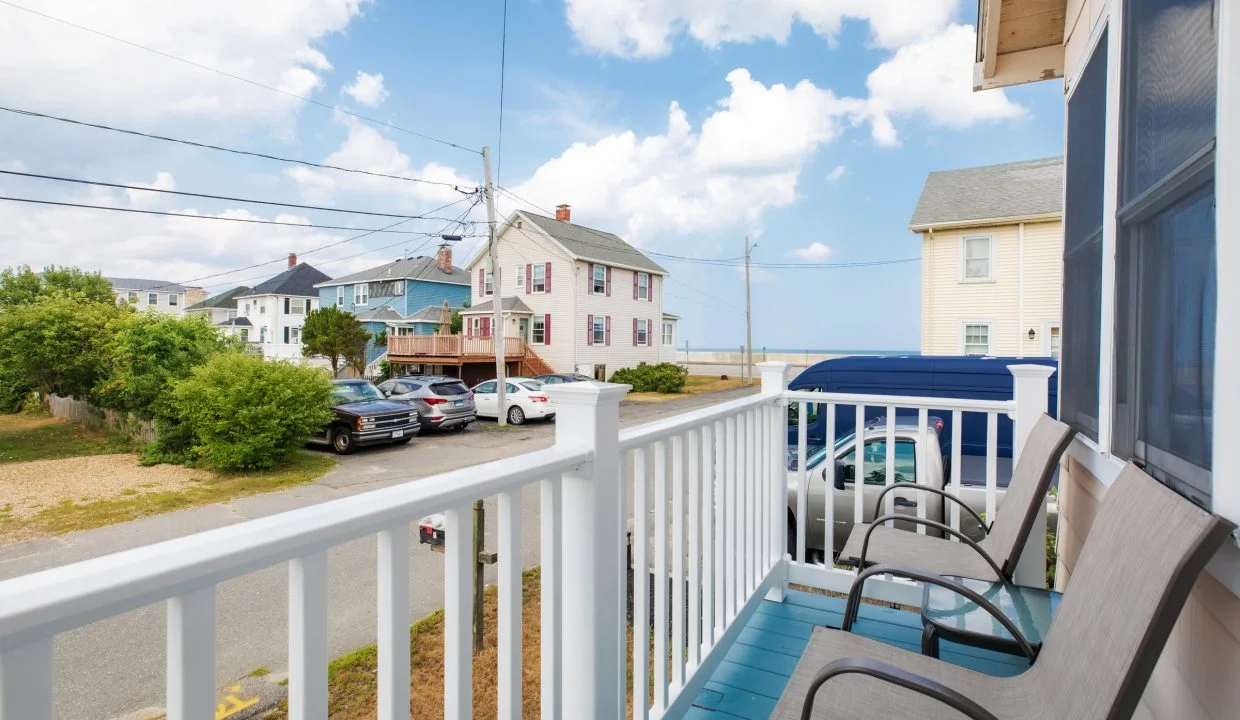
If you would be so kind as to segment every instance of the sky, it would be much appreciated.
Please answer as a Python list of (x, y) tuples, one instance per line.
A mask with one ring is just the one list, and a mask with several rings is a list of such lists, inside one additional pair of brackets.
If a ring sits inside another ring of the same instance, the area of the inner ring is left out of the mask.
[[(411, 3), (398, 0), (116, 0), (0, 0), (0, 106), (274, 156), (283, 160), (244, 156), (0, 111), (0, 170), (238, 198), (217, 200), (0, 174), (0, 196), (204, 216), (334, 226), (348, 230), (184, 218), (0, 200), (0, 265), (71, 265), (113, 276), (152, 278), (204, 286), (212, 293), (260, 282), (281, 270), (288, 252), (336, 277), (408, 255), (432, 254), (442, 232), (466, 236), (454, 252), (461, 265), (483, 242), (485, 209), (465, 193), (482, 183), (481, 146), (491, 150), (499, 214), (571, 204), (574, 222), (616, 233), (646, 251), (698, 260), (655, 259), (669, 270), (663, 310), (681, 316), (679, 346), (728, 349), (744, 343), (744, 274), (734, 262), (752, 242), (754, 343), (757, 348), (916, 350), (920, 341), (920, 246), (907, 226), (927, 172), (1059, 155), (1063, 145), (1062, 85), (1054, 81), (980, 93), (971, 92), (976, 3), (946, 0), (506, 0), (484, 0), (472, 3)], [(262, 205), (253, 199), (395, 215), (428, 215), (378, 234), (401, 218)], [(401, 178), (326, 170), (287, 161), (304, 160)], [(860, 268), (822, 265), (909, 260)]]

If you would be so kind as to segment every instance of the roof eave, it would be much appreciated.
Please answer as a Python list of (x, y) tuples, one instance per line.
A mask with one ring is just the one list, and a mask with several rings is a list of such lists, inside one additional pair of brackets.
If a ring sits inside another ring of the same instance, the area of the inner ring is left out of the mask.
[(940, 230), (992, 226), (1010, 225), (1025, 222), (1044, 222), (1062, 220), (1062, 212), (1045, 213), (1013, 216), (961, 220), (912, 224), (907, 228), (911, 231), (918, 233)]

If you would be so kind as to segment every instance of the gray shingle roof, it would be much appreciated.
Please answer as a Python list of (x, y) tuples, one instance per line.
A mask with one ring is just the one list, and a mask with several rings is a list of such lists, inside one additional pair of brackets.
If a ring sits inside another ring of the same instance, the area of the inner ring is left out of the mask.
[(184, 308), (186, 312), (198, 310), (217, 309), (232, 309), (236, 307), (236, 298), (251, 294), (251, 288), (244, 286), (237, 287)]
[(465, 285), (471, 284), (469, 271), (454, 265), (451, 273), (446, 273), (438, 267), (436, 257), (417, 257), (415, 258), (399, 259), (380, 266), (324, 282), (320, 282), (317, 286), (332, 286), (359, 282), (382, 281), (397, 279), (422, 280)]
[(666, 270), (660, 266), (643, 253), (616, 235), (525, 211), (520, 213), (561, 244), (573, 255), (581, 259), (605, 264), (629, 266), (654, 273), (667, 274)]
[(163, 280), (132, 278), (123, 278), (105, 277), (112, 285), (115, 290), (149, 291), (154, 290), (173, 293), (185, 292), (187, 288), (179, 284)]
[[(432, 305), (421, 309), (405, 319), (408, 322), (433, 323), (438, 324), (440, 321), (440, 314), (442, 309), (442, 305)], [(449, 308), (449, 312), (459, 312), (463, 310), (462, 308)]]
[(362, 322), (400, 322), (406, 320), (396, 310), (388, 306), (383, 306), (374, 309), (358, 312), (356, 314), (357, 319)]
[(236, 317), (218, 323), (219, 326), (228, 326), (251, 327), (252, 323), (248, 317)]
[(914, 230), (946, 224), (994, 219), (1035, 216), (1062, 212), (1063, 157), (1042, 159), (955, 170), (932, 172), (928, 176), (908, 227)]
[[(503, 297), (501, 307), (503, 311), (507, 311), (523, 313), (532, 313), (532, 311), (519, 297)], [(486, 312), (493, 312), (493, 301), (489, 300), (460, 311), (464, 314), (476, 314)]]
[(287, 270), (254, 287), (250, 295), (280, 295), (318, 297), (319, 293), (315, 288), (316, 284), (332, 279), (327, 275), (305, 263), (301, 263)]

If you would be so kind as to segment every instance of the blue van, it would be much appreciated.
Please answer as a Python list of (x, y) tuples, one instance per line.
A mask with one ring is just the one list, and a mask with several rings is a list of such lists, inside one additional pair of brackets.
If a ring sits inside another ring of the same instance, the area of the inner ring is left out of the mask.
[[(1014, 379), (1007, 366), (1017, 364), (1039, 364), (1057, 368), (1059, 362), (1053, 358), (1013, 358), (966, 356), (853, 356), (824, 361), (807, 368), (790, 383), (789, 389), (841, 393), (997, 400), (1012, 400)], [(986, 455), (987, 416), (979, 413), (964, 413), (961, 437), (962, 455)], [(819, 447), (825, 446), (826, 416), (811, 404), (808, 414), (808, 445)], [(1012, 420), (1002, 413), (998, 420), (998, 454), (1000, 458), (1012, 458)], [(941, 419), (940, 441), (944, 457), (950, 456), (952, 432), (952, 413), (949, 409), (931, 410), (929, 415)], [(853, 432), (856, 415), (855, 406), (836, 406), (836, 438)], [(1058, 406), (1058, 372), (1050, 377), (1048, 407), (1051, 415), (1056, 417)], [(788, 439), (791, 457), (797, 444), (796, 406), (790, 408)], [(879, 406), (866, 406), (865, 416), (867, 424), (885, 416), (886, 408)], [(916, 422), (917, 409), (898, 409), (897, 418)]]

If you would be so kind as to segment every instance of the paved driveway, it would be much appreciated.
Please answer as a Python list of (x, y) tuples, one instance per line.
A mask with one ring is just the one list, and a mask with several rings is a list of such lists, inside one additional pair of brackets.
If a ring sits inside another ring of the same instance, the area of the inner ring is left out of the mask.
[[(554, 442), (554, 424), (536, 423), (504, 430), (485, 420), (461, 432), (419, 437), (407, 446), (367, 449), (341, 459), (340, 465), (311, 485), (103, 528), (0, 548), (0, 579), (4, 579), (456, 469), (549, 447)], [(56, 706), (58, 720), (95, 720), (151, 711), (151, 716), (164, 704), (165, 606), (159, 603), (62, 635), (56, 642)], [(217, 588), (217, 679), (222, 686), (263, 665), (276, 673), (287, 668), (287, 571), (282, 564), (227, 582)], [(329, 651), (333, 657), (376, 641), (376, 540), (371, 537), (334, 548), (329, 554)], [(418, 618), (442, 606), (442, 557), (411, 539), (412, 617)], [(655, 404), (625, 402), (621, 407), (621, 424), (628, 427), (754, 392), (743, 389)], [(523, 561), (527, 567), (538, 563), (538, 491), (532, 486), (524, 492)], [(493, 501), (488, 500), (488, 549), (493, 548), (496, 520)]]

